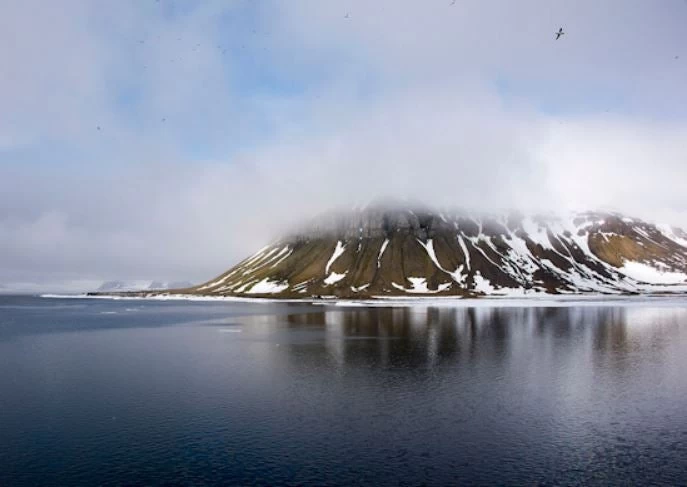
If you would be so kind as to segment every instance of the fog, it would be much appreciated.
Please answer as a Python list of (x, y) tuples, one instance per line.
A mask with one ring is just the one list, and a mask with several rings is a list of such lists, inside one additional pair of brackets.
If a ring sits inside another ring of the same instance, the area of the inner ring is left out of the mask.
[[(358, 2), (205, 2), (199, 7), (169, 0), (99, 4), (75, 0), (52, 3), (0, 1), (0, 60), (4, 71), (0, 83), (0, 284), (9, 289), (82, 289), (110, 279), (204, 280), (226, 269), (291, 226), (328, 209), (349, 207), (388, 196), (480, 211), (550, 211), (610, 209), (687, 228), (687, 202), (684, 197), (687, 163), (687, 3), (681, 1), (553, 2), (402, 1)], [(567, 34), (555, 42), (553, 33), (562, 25)]]

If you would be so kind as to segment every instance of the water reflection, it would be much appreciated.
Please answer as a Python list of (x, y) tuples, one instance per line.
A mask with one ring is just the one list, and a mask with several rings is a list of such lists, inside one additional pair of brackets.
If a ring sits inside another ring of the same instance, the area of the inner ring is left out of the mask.
[(659, 358), (671, 341), (684, 339), (687, 333), (687, 309), (613, 307), (547, 308), (460, 308), (418, 307), (414, 308), (377, 308), (325, 309), (270, 318), (270, 327), (279, 322), (287, 327), (291, 335), (301, 337), (284, 344), (294, 366), (382, 367), (429, 368), (484, 362), (497, 367), (528, 359), (548, 362), (574, 359), (587, 363), (598, 363), (621, 370), (631, 366), (630, 357), (640, 354), (645, 359), (649, 355)]
[(687, 310), (678, 307), (464, 308), (435, 307), (347, 308), (284, 303), (191, 305), (182, 303), (151, 304), (140, 310), (125, 302), (91, 302), (87, 307), (56, 312), (40, 302), (35, 306), (0, 314), (0, 485), (91, 485), (107, 480), (118, 485), (171, 483), (245, 485), (357, 485), (684, 485), (687, 462)]

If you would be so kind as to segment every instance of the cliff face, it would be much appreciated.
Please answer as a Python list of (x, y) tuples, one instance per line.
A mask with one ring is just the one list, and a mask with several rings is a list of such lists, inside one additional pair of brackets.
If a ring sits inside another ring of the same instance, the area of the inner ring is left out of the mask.
[(358, 298), (377, 296), (442, 295), (476, 296), (485, 295), (522, 295), (538, 293), (624, 293), (683, 292), (687, 290), (687, 235), (681, 230), (658, 226), (616, 214), (591, 212), (572, 215), (568, 218), (510, 215), (481, 217), (422, 209), (402, 210), (377, 207), (322, 217), (296, 233), (267, 246), (215, 279), (185, 291), (193, 294), (293, 298), (319, 296)]

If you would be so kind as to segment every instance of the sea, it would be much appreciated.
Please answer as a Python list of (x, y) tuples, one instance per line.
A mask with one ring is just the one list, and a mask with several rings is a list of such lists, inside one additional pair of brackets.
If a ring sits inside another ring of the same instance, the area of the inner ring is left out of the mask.
[(308, 303), (70, 298), (30, 296), (0, 296), (0, 486), (140, 485), (408, 485), (687, 485), (687, 299), (520, 303), (448, 301), (436, 303)]

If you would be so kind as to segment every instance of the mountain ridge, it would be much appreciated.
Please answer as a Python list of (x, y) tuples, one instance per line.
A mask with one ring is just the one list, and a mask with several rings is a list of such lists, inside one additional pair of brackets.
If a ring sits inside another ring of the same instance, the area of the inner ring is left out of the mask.
[(583, 212), (564, 217), (516, 213), (475, 216), (464, 212), (434, 210), (427, 207), (399, 208), (377, 205), (344, 212), (325, 214), (267, 246), (214, 279), (183, 291), (188, 294), (290, 298), (329, 296), (340, 298), (364, 298), (390, 296), (465, 296), (506, 295), (517, 296), (540, 293), (559, 294), (685, 292), (687, 288), (687, 234), (680, 229), (660, 226), (612, 212)]
[(436, 210), (426, 207), (398, 208), (376, 205), (345, 212), (325, 214), (265, 247), (219, 276), (203, 284), (178, 291), (194, 295), (290, 298), (334, 297), (345, 299), (405, 296), (521, 296), (533, 294), (630, 294), (687, 292), (687, 233), (677, 228), (659, 226), (613, 212), (581, 212), (562, 217), (551, 215), (526, 215), (515, 212), (499, 215), (476, 215), (454, 210)]

